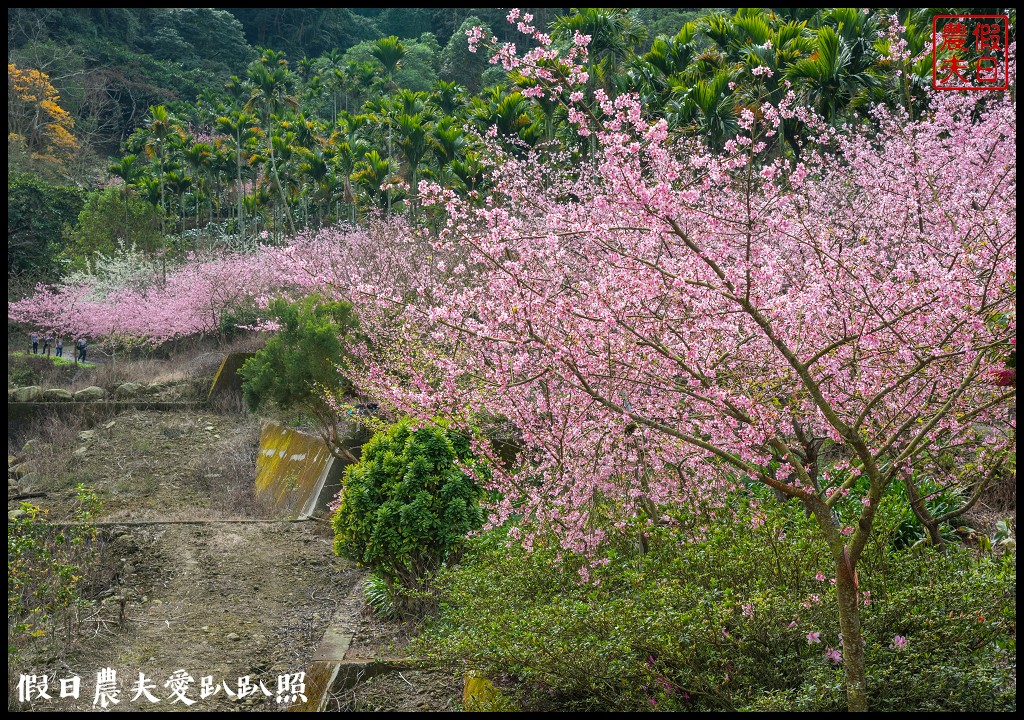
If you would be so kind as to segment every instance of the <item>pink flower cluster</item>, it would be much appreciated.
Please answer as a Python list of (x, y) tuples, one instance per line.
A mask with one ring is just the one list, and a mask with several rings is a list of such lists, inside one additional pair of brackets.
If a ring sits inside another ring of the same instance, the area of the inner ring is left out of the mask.
[[(810, 479), (796, 454), (796, 426), (805, 437), (824, 438), (895, 477), (944, 442), (976, 441), (977, 422), (997, 420), (1012, 396), (989, 382), (995, 348), (1008, 348), (1016, 324), (996, 325), (987, 319), (1015, 308), (1015, 104), (993, 99), (982, 114), (964, 97), (936, 96), (926, 117), (915, 123), (880, 109), (873, 113), (882, 131), (832, 131), (790, 100), (740, 117), (744, 132), (724, 155), (689, 146), (682, 152), (629, 94), (612, 99), (596, 94), (604, 118), (598, 127), (582, 110), (571, 116), (581, 131), (596, 133), (599, 164), (583, 176), (530, 156), (512, 158), (495, 151), (493, 202), (482, 205), (446, 198), (444, 225), (431, 244), (433, 255), (467, 271), (432, 273), (411, 300), (395, 306), (388, 298), (409, 293), (387, 279), (363, 310), (367, 322), (392, 338), (397, 356), (369, 362), (361, 385), (401, 411), (466, 417), (467, 410), (505, 419), (516, 428), (523, 450), (523, 470), (499, 471), (494, 481), (506, 498), (495, 510), (495, 523), (525, 511), (542, 525), (559, 527), (564, 547), (585, 552), (601, 539), (587, 519), (596, 497), (694, 504), (711, 501), (729, 486), (722, 465), (799, 498), (841, 502), (845, 473)], [(795, 164), (765, 156), (767, 141), (786, 118), (804, 118), (822, 133)], [(857, 544), (858, 521), (831, 530)], [(862, 518), (872, 518), (878, 506), (858, 503)]]
[[(509, 13), (534, 44), (521, 56), (512, 45), (491, 48), (502, 65), (536, 81), (550, 98), (567, 99), (571, 123), (594, 138), (593, 163), (503, 153), (499, 142), (488, 143), (490, 195), (482, 202), (421, 181), (421, 198), (438, 220), (430, 232), (397, 222), (360, 231), (330, 230), (252, 255), (193, 261), (151, 287), (96, 297), (88, 285), (46, 290), (9, 308), (9, 317), (41, 328), (103, 336), (123, 334), (153, 342), (214, 330), (225, 309), (278, 294), (318, 292), (352, 299), (375, 349), (352, 374), (363, 390), (397, 412), (503, 424), (519, 448), (519, 463), (494, 465), (495, 524), (526, 515), (522, 539), (529, 544), (531, 527), (557, 528), (563, 549), (591, 554), (608, 531), (590, 515), (607, 502), (637, 514), (647, 501), (697, 507), (716, 504), (745, 477), (818, 507), (842, 502), (844, 474), (813, 476), (799, 449), (808, 438), (835, 443), (834, 454), (854, 457), (879, 486), (896, 480), (945, 444), (974, 447), (1007, 440), (976, 428), (999, 426), (1016, 392), (991, 381), (1015, 334), (1016, 210), (1015, 103), (1011, 97), (968, 98), (956, 93), (937, 93), (920, 121), (878, 107), (871, 112), (873, 127), (831, 128), (789, 93), (778, 105), (742, 111), (739, 135), (720, 153), (671, 137), (663, 121), (647, 119), (639, 97), (596, 92), (587, 107), (585, 35), (561, 51), (525, 15)], [(771, 152), (783, 121), (799, 119), (816, 135), (795, 163)], [(819, 517), (836, 540), (860, 544), (878, 506), (868, 502), (845, 535), (826, 507)], [(474, 28), (470, 46), (490, 41)]]

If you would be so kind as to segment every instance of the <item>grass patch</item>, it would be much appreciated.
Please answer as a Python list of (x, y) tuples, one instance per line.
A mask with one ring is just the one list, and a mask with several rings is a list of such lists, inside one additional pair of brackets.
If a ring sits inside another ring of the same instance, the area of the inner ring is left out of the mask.
[(84, 362), (86, 361), (76, 363), (73, 359), (69, 359), (64, 357), (49, 356), (42, 354), (37, 354), (21, 352), (10, 352), (8, 358), (37, 358), (50, 361), (53, 365), (58, 367), (67, 366), (76, 366), (88, 369), (96, 367), (94, 363)]
[[(87, 418), (77, 413), (45, 414), (34, 417), (16, 430), (13, 436), (9, 436), (8, 454), (28, 464), (36, 478), (29, 483), (41, 491), (61, 491), (81, 483), (91, 485), (95, 479), (86, 471), (80, 459), (72, 453), (80, 444), (79, 433), (87, 428), (89, 423)], [(25, 443), (31, 440), (26, 450)]]

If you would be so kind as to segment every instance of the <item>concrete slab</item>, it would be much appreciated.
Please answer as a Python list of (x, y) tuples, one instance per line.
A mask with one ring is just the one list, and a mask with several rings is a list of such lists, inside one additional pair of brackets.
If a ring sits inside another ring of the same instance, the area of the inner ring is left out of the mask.
[(238, 372), (247, 359), (256, 353), (249, 352), (227, 353), (215, 375), (208, 393), (207, 399), (211, 400), (216, 397), (227, 394), (237, 394), (240, 398), (242, 394), (242, 379)]
[(333, 456), (321, 438), (272, 422), (266, 422), (261, 429), (260, 450), (257, 459), (256, 491), (258, 495), (269, 497), (278, 514), (300, 517), (310, 516), (323, 511), (339, 488), (344, 464)]

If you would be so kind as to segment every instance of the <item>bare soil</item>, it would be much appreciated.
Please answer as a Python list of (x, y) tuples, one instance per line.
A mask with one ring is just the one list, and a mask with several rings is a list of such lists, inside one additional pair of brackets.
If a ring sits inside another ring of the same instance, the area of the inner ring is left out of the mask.
[(462, 680), (451, 675), (435, 671), (413, 670), (406, 669), (370, 677), (350, 690), (337, 692), (328, 700), (324, 712), (443, 712), (460, 710)]
[[(268, 522), (267, 509), (252, 493), (258, 431), (253, 417), (182, 411), (127, 411), (88, 429), (74, 418), (52, 421), (17, 460), (31, 465), (30, 486), (9, 484), (9, 493), (46, 493), (34, 500), (54, 521), (67, 517), (74, 502), (76, 483), (93, 489), (104, 503), (96, 521), (129, 525), (102, 525), (104, 581), (80, 615), (81, 625), (71, 645), (59, 647), (43, 639), (21, 648), (9, 669), (9, 693), (21, 674), (47, 675), (52, 698), (12, 704), (29, 711), (93, 711), (98, 673), (107, 667), (116, 670), (119, 703), (112, 710), (274, 711), (287, 708), (279, 692), (279, 677), (305, 671), (327, 626), (342, 612), (354, 612), (348, 599), (364, 574), (333, 554), (331, 530), (326, 522)], [(442, 671), (400, 670), (370, 679), (330, 700), (334, 710), (438, 711), (455, 709), (462, 683)], [(409, 629), (377, 620), (359, 604), (354, 650), (371, 658), (400, 654)], [(182, 669), (193, 679), (184, 695), (195, 703), (187, 706), (164, 683)], [(61, 678), (81, 677), (80, 698), (58, 698)], [(144, 673), (157, 704), (142, 696), (133, 700), (140, 673)], [(239, 697), (239, 679), (247, 677), (258, 690), (249, 697)], [(203, 677), (216, 692), (200, 698)]]
[(429, 712), (460, 711), (464, 680), (462, 676), (441, 670), (425, 668), (408, 655), (407, 648), (414, 628), (398, 622), (379, 619), (364, 602), (358, 612), (359, 621), (346, 657), (350, 661), (378, 658), (386, 661), (384, 672), (366, 672), (352, 688), (334, 691), (327, 699), (324, 711), (361, 712), (397, 711), (402, 712)]

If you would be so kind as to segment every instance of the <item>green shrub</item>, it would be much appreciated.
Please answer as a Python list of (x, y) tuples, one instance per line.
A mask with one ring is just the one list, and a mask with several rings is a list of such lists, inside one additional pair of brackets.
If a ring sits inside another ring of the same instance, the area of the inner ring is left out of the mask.
[(11, 354), (9, 358), (9, 380), (16, 386), (27, 386), (40, 384), (42, 376), (51, 364), (43, 357), (32, 355)]
[(468, 437), (443, 427), (429, 426), (416, 427), (408, 418), (377, 434), (364, 446), (361, 460), (347, 468), (332, 525), (335, 531), (335, 552), (371, 569), (390, 588), (398, 614), (407, 615), (423, 609), (426, 579), (446, 562), (457, 556), (467, 533), (479, 528), (483, 520), (480, 485), (463, 468), (485, 471), (473, 458)]
[(371, 574), (367, 579), (364, 589), (364, 593), (368, 605), (378, 617), (385, 619), (394, 619), (397, 614), (394, 593), (386, 581), (376, 574)]
[(19, 387), (33, 385), (57, 385), (70, 382), (80, 367), (90, 368), (94, 366), (86, 363), (75, 364), (73, 360), (40, 354), (14, 352), (8, 354), (9, 369), (8, 374), (10, 383)]
[(317, 427), (332, 453), (337, 457), (352, 460), (344, 445), (345, 428), (336, 410), (328, 400), (328, 396), (338, 397), (351, 389), (350, 383), (339, 373), (338, 365), (347, 355), (347, 342), (356, 336), (357, 322), (350, 303), (342, 301), (328, 301), (314, 294), (298, 301), (274, 300), (269, 306), (267, 316), (275, 319), (280, 325), (279, 331), (267, 341), (266, 346), (246, 361), (238, 373), (243, 379), (243, 397), (252, 412), (270, 402), (285, 410), (296, 410), (310, 415), (316, 419)]
[(12, 367), (9, 371), (9, 378), (11, 383), (17, 387), (22, 387), (36, 385), (40, 382), (38, 376), (32, 369), (25, 367)]
[[(907, 548), (928, 542), (928, 535), (924, 527), (913, 511), (904, 482), (892, 482), (885, 488), (872, 531), (878, 539), (883, 539), (897, 549)], [(943, 485), (931, 478), (915, 476), (914, 481), (925, 507), (933, 517), (940, 517), (964, 505), (966, 500), (961, 489)], [(858, 522), (862, 509), (861, 500), (868, 492), (867, 479), (862, 477), (854, 482), (847, 498), (840, 500), (833, 508), (842, 526), (853, 526)], [(955, 543), (959, 540), (956, 529), (965, 525), (965, 519), (961, 516), (939, 524), (939, 531), (944, 543)], [(748, 493), (766, 499), (772, 495), (760, 485), (752, 482), (746, 489)], [(849, 470), (833, 470), (832, 474), (838, 485), (849, 479)]]
[(18, 516), (8, 520), (8, 588), (9, 654), (16, 651), (21, 644), (34, 638), (45, 638), (66, 648), (70, 645), (79, 620), (77, 611), (86, 601), (86, 596), (97, 581), (101, 555), (101, 547), (93, 522), (101, 503), (93, 491), (80, 484), (76, 487), (76, 499), (71, 518), (79, 524), (64, 526), (55, 526), (47, 520), (47, 511), (27, 502), (21, 501)]
[[(896, 547), (908, 547), (927, 541), (928, 536), (912, 509), (905, 485), (897, 481), (888, 487), (882, 501), (888, 506), (879, 509), (889, 512), (889, 526), (892, 531), (891, 538)], [(960, 493), (953, 489), (946, 488), (930, 478), (919, 478), (917, 482), (918, 491), (921, 495), (927, 509), (933, 517), (940, 517), (950, 511), (963, 506), (966, 500)], [(956, 542), (955, 528), (963, 524), (962, 518), (956, 521), (942, 523), (939, 530), (945, 543)]]
[[(831, 559), (799, 506), (766, 501), (755, 507), (742, 504), (676, 518), (647, 529), (644, 552), (636, 534), (623, 536), (589, 560), (560, 550), (552, 538), (538, 538), (531, 554), (496, 531), (472, 539), (459, 565), (442, 572), (435, 582), (439, 609), (419, 641), (420, 652), (436, 661), (469, 665), (485, 675), (512, 677), (524, 710), (789, 710), (841, 711), (847, 707), (842, 665), (827, 653), (840, 650)], [(1015, 567), (1012, 555), (976, 557), (961, 547), (951, 547), (943, 554), (925, 546), (909, 552), (881, 540), (863, 559), (860, 579), (872, 709), (887, 710), (1012, 709), (1015, 705)]]

